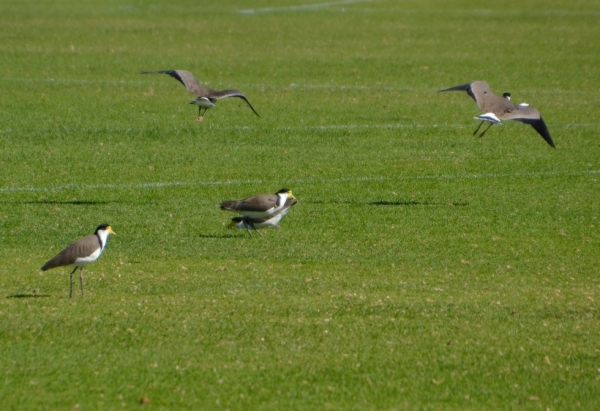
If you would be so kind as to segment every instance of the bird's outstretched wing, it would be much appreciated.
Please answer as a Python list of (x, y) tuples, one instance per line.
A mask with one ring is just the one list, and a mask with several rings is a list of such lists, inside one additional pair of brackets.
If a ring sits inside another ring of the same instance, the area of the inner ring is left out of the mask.
[(201, 85), (192, 73), (188, 71), (184, 70), (165, 70), (161, 71), (154, 71), (142, 72), (139, 74), (167, 74), (174, 78), (180, 82), (185, 86), (188, 91), (200, 97), (208, 97), (211, 90)]
[(259, 117), (261, 117), (252, 106), (248, 99), (238, 90), (232, 89), (227, 90), (219, 91), (214, 90), (210, 90), (210, 97), (218, 99), (231, 97), (235, 97), (240, 98), (245, 101), (254, 113)]
[(455, 91), (466, 91), (477, 104), (477, 100), (473, 92), (471, 87), (471, 83), (466, 83), (468, 84), (464, 84), (444, 89), (438, 91), (438, 92)]
[(530, 124), (544, 139), (551, 147), (555, 148), (554, 144), (548, 129), (539, 111), (535, 107), (523, 104), (513, 106), (513, 109), (503, 114), (502, 120), (514, 120), (522, 122), (526, 124)]

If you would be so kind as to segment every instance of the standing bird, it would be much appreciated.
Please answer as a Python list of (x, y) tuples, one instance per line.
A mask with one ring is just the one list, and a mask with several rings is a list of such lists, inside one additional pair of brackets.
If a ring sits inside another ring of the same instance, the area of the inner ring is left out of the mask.
[(80, 270), (80, 278), (82, 297), (84, 297), (84, 282), (83, 271), (84, 267), (99, 258), (107, 244), (109, 234), (117, 235), (112, 230), (110, 225), (106, 224), (102, 224), (96, 228), (95, 233), (79, 239), (68, 246), (56, 256), (44, 264), (41, 268), (43, 271), (57, 267), (66, 266), (75, 266), (70, 275), (70, 292), (69, 297), (72, 298), (73, 286), (73, 276), (78, 267)]
[(288, 198), (295, 199), (291, 190), (287, 188), (283, 188), (274, 194), (263, 194), (257, 195), (240, 200), (228, 200), (222, 202), (220, 208), (227, 211), (232, 211), (245, 216), (257, 218), (270, 216), (280, 211), (285, 205)]
[(541, 116), (540, 112), (535, 108), (524, 103), (515, 105), (510, 102), (510, 93), (504, 93), (502, 97), (494, 95), (486, 81), (477, 81), (470, 83), (461, 85), (441, 90), (438, 92), (453, 91), (466, 91), (473, 99), (484, 114), (474, 118), (482, 121), (473, 134), (474, 136), (486, 120), (491, 124), (480, 135), (481, 138), (493, 124), (499, 124), (504, 120), (516, 120), (532, 126), (544, 139), (551, 147), (555, 148), (554, 144), (547, 127)]
[[(183, 84), (189, 92), (194, 94), (198, 97), (190, 103), (199, 106), (199, 115), (196, 121), (200, 122), (203, 120), (203, 116), (209, 108), (215, 107), (217, 99), (232, 97), (238, 97), (245, 101), (255, 114), (260, 117), (258, 113), (254, 109), (248, 100), (240, 91), (233, 89), (218, 91), (207, 88), (201, 85), (191, 72), (184, 70), (166, 70), (162, 71), (141, 72), (140, 74), (167, 74), (174, 78)], [(204, 113), (201, 112), (204, 107)]]
[(266, 217), (252, 217), (246, 216), (238, 217), (234, 217), (230, 225), (231, 228), (235, 227), (242, 229), (246, 229), (248, 233), (252, 236), (250, 229), (253, 229), (261, 235), (263, 234), (258, 231), (259, 228), (270, 227), (279, 228), (278, 224), (289, 211), (291, 207), (297, 203), (297, 198), (288, 198), (283, 207), (278, 212)]

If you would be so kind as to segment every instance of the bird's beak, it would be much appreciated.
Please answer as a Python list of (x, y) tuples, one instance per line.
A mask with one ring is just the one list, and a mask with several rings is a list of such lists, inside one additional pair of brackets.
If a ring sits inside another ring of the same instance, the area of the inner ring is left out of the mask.
[(236, 223), (235, 221), (231, 221), (229, 225), (228, 224), (227, 228), (234, 228), (236, 227)]
[(116, 234), (112, 229), (109, 225), (109, 227), (107, 229), (108, 232), (113, 235), (117, 235)]
[(296, 199), (294, 198), (297, 198), (293, 195), (291, 189), (288, 193), (288, 198)]

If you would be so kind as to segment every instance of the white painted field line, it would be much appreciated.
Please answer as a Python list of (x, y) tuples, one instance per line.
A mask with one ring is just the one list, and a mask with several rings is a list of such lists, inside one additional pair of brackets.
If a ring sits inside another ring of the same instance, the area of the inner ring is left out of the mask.
[[(376, 90), (406, 92), (410, 92), (437, 93), (440, 89), (449, 85), (440, 85), (436, 88), (422, 87), (414, 87), (406, 85), (393, 86), (379, 85), (347, 85), (303, 83), (294, 83), (282, 85), (264, 84), (252, 83), (254, 84), (238, 84), (237, 87), (248, 89), (286, 89), (290, 88), (297, 89), (347, 90), (370, 91)], [(114, 80), (92, 79), (36, 78), (0, 77), (0, 82), (19, 82), (69, 84), (77, 84), (86, 85), (90, 84), (127, 85), (154, 85), (157, 83), (150, 80), (134, 80), (128, 79)], [(574, 90), (548, 89), (520, 89), (520, 95), (541, 93), (542, 94), (574, 94), (579, 95), (596, 94), (596, 90), (584, 90), (580, 89)], [(220, 82), (212, 82), (202, 81), (204, 85), (212, 87), (228, 87), (226, 83)]]
[[(413, 129), (438, 128), (442, 129), (447, 128), (467, 128), (471, 127), (471, 123), (458, 123), (450, 124), (446, 123), (434, 124), (417, 124), (419, 123), (403, 124), (396, 123), (394, 124), (353, 124), (335, 125), (337, 124), (325, 125), (285, 126), (277, 127), (267, 127), (268, 129), (278, 131), (311, 130), (342, 130), (365, 129)], [(266, 128), (259, 126), (232, 126), (210, 125), (208, 128), (212, 130), (227, 130), (231, 129), (242, 130), (256, 130)], [(546, 123), (551, 127), (600, 127), (600, 123), (551, 123)]]
[[(471, 123), (461, 123), (419, 124), (415, 123), (407, 124), (396, 124), (357, 124), (335, 125), (337, 124), (325, 125), (283, 126), (276, 127), (224, 125), (215, 124), (205, 127), (209, 130), (261, 130), (266, 129), (273, 131), (330, 130), (350, 130), (373, 129), (392, 129), (390, 130), (439, 128), (440, 129), (467, 128), (471, 127)], [(70, 133), (93, 133), (97, 132), (126, 133), (141, 132), (145, 129), (121, 128), (97, 128), (93, 129), (81, 128), (61, 128), (59, 129), (46, 130), (47, 132)], [(551, 123), (546, 123), (553, 128), (569, 128), (573, 127), (592, 128), (600, 128), (600, 123), (571, 123), (561, 122)], [(0, 134), (5, 134), (29, 132), (30, 130), (9, 129), (0, 130)]]
[(334, 1), (318, 3), (307, 4), (303, 4), (295, 6), (279, 7), (271, 7), (251, 9), (247, 9), (237, 10), (238, 13), (243, 14), (273, 13), (274, 12), (290, 12), (304, 10), (309, 10), (328, 7), (333, 6), (337, 6), (355, 4), (360, 3), (371, 2), (374, 0), (340, 0), (338, 1)]
[(45, 78), (31, 78), (9, 77), (1, 77), (0, 82), (23, 82), (27, 83), (29, 82), (65, 84), (106, 84), (115, 85), (138, 84), (143, 84), (148, 83), (148, 81), (140, 80), (115, 80), (95, 79), (91, 80), (87, 79), (77, 79)]
[[(347, 9), (343, 8), (343, 12), (366, 13), (376, 14), (389, 13), (396, 13), (404, 15), (425, 14), (423, 15), (441, 14), (448, 16), (488, 16), (492, 17), (507, 16), (530, 16), (532, 12), (525, 10), (489, 9), (458, 9), (436, 8), (416, 9), (397, 7), (386, 7), (382, 8), (370, 7), (353, 7)], [(539, 17), (596, 17), (600, 16), (600, 11), (594, 10), (582, 11), (560, 10), (536, 10), (535, 15)]]
[(347, 177), (328, 179), (296, 179), (284, 181), (245, 180), (207, 181), (163, 182), (132, 184), (107, 184), (87, 185), (71, 184), (58, 186), (36, 187), (1, 187), (0, 192), (34, 192), (76, 190), (94, 190), (103, 189), (120, 190), (177, 187), (208, 186), (247, 185), (259, 185), (267, 183), (274, 184), (303, 184), (326, 183), (360, 182), (381, 181), (439, 180), (482, 179), (513, 178), (567, 177), (600, 174), (600, 170), (585, 170), (570, 173), (552, 172), (509, 173), (463, 174), (449, 174), (414, 176), (397, 176)]
[[(272, 127), (268, 128), (271, 130), (280, 131), (313, 130), (349, 130), (372, 129), (407, 129), (430, 128), (461, 128), (466, 126), (463, 124), (385, 124), (360, 124), (338, 125), (333, 124), (331, 125), (317, 125)], [(251, 126), (229, 126), (211, 125), (208, 129), (221, 130), (233, 129), (248, 130), (261, 129), (265, 127)]]
[[(427, 88), (424, 87), (418, 88), (407, 86), (401, 86), (397, 87), (380, 85), (342, 85), (320, 84), (301, 84), (293, 83), (289, 85), (290, 88), (307, 89), (316, 89), (339, 90), (364, 90), (371, 91), (375, 90), (394, 91), (412, 91), (429, 92), (433, 93), (438, 91), (437, 89)], [(273, 87), (265, 85), (264, 87)]]

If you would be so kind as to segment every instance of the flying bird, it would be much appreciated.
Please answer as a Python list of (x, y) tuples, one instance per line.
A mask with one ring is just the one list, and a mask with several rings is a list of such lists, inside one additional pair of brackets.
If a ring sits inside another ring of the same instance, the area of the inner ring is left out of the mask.
[(516, 120), (532, 126), (544, 139), (551, 147), (555, 148), (555, 146), (548, 129), (540, 113), (536, 108), (525, 103), (515, 105), (510, 102), (511, 93), (504, 93), (502, 97), (494, 95), (486, 81), (477, 81), (470, 83), (461, 85), (441, 90), (438, 92), (453, 91), (466, 91), (476, 103), (479, 108), (485, 113), (474, 118), (477, 120), (481, 120), (481, 122), (473, 134), (474, 136), (486, 120), (491, 123), (480, 135), (481, 138), (493, 124), (499, 124), (504, 120)]
[(78, 267), (80, 270), (80, 278), (82, 297), (84, 297), (84, 278), (83, 273), (84, 267), (98, 259), (104, 250), (107, 244), (109, 234), (117, 235), (112, 230), (111, 226), (107, 224), (103, 224), (98, 226), (94, 233), (85, 237), (79, 239), (68, 246), (56, 256), (44, 264), (40, 269), (43, 271), (57, 267), (66, 266), (73, 266), (75, 267), (70, 274), (70, 292), (69, 297), (72, 298), (73, 286), (73, 276)]
[(270, 216), (280, 211), (285, 205), (288, 199), (288, 198), (295, 199), (291, 190), (287, 188), (283, 188), (274, 194), (260, 194), (240, 200), (228, 200), (222, 202), (220, 208), (223, 210), (235, 212), (244, 216), (258, 218)]
[(292, 206), (297, 203), (297, 198), (288, 198), (283, 207), (275, 213), (266, 217), (251, 217), (247, 216), (235, 217), (231, 220), (230, 227), (234, 227), (242, 229), (246, 229), (248, 233), (252, 236), (251, 229), (262, 235), (258, 229), (261, 228), (270, 227), (279, 228), (279, 223), (287, 214)]
[[(184, 70), (166, 70), (162, 71), (154, 71), (142, 72), (139, 74), (167, 74), (174, 78), (183, 84), (189, 92), (194, 94), (198, 97), (189, 103), (199, 106), (198, 122), (202, 121), (204, 115), (209, 108), (215, 107), (217, 99), (220, 99), (230, 97), (238, 97), (245, 101), (253, 112), (259, 117), (261, 116), (257, 113), (248, 100), (240, 91), (233, 89), (224, 90), (220, 91), (207, 88), (201, 85), (191, 72)], [(201, 112), (203, 108), (205, 112)]]

